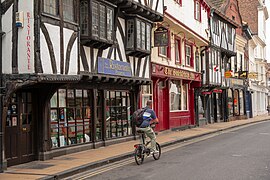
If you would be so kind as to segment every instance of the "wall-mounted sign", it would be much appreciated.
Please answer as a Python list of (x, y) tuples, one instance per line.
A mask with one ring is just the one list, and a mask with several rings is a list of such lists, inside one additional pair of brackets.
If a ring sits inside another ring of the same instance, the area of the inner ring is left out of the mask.
[(248, 71), (240, 71), (238, 72), (239, 78), (243, 79), (247, 79), (248, 75)]
[(122, 76), (131, 77), (132, 75), (130, 64), (130, 63), (119, 61), (99, 57), (98, 60), (98, 73), (111, 75), (115, 75)]
[(249, 72), (248, 74), (248, 78), (252, 79), (256, 79), (258, 76), (258, 72)]
[(169, 41), (168, 36), (169, 38), (168, 34), (168, 30), (167, 29), (163, 27), (161, 27), (157, 28), (154, 32), (154, 46), (157, 47), (164, 46), (168, 46)]
[(24, 13), (22, 12), (16, 12), (16, 27), (23, 27), (24, 17)]
[(226, 71), (225, 74), (225, 78), (231, 78), (232, 76), (232, 72), (230, 71)]
[(244, 84), (244, 80), (242, 79), (233, 78), (229, 79), (230, 81), (230, 85), (233, 86), (238, 85), (239, 86), (243, 86)]
[(201, 81), (201, 74), (199, 73), (189, 71), (181, 69), (170, 67), (165, 66), (153, 63), (152, 65), (152, 69), (155, 68), (155, 71), (152, 71), (152, 74), (156, 76), (165, 77), (171, 77), (180, 79), (189, 80), (197, 81)]

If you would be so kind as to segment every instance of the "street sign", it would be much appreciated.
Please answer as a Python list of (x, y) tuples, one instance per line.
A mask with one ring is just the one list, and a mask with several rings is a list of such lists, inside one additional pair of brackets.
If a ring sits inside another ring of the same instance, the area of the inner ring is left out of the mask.
[(226, 71), (225, 74), (225, 78), (231, 78), (232, 76), (232, 72), (230, 71)]

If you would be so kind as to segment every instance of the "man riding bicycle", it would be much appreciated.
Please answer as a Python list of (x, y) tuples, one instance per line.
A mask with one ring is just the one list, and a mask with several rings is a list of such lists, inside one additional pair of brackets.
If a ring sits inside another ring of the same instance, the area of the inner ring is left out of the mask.
[(143, 115), (143, 121), (141, 125), (136, 129), (142, 131), (151, 139), (151, 146), (150, 148), (153, 153), (158, 153), (158, 151), (156, 149), (156, 137), (155, 133), (151, 127), (151, 124), (156, 123), (160, 122), (159, 121), (154, 110), (152, 108), (152, 101), (150, 100), (148, 100), (146, 104), (145, 111)]

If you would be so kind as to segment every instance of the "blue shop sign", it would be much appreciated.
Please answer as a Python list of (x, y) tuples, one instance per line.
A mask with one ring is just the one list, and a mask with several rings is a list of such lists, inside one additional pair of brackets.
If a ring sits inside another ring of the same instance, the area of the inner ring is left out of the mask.
[(114, 75), (130, 77), (132, 76), (131, 70), (130, 63), (119, 61), (103, 58), (99, 57), (98, 60), (98, 73), (106, 74), (110, 75)]

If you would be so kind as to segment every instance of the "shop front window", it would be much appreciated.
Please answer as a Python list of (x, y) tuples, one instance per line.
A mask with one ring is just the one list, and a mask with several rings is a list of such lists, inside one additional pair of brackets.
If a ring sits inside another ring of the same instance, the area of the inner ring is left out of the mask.
[(244, 108), (244, 101), (245, 103), (244, 98), (244, 91), (241, 90), (239, 93), (239, 101), (240, 105), (239, 103), (240, 109), (240, 115), (244, 115), (244, 111), (245, 113)]
[(106, 94), (106, 108), (105, 106), (106, 115), (105, 120), (106, 118), (106, 138), (109, 139), (119, 137), (127, 136), (132, 134), (131, 123), (131, 110), (130, 112), (131, 105), (130, 100), (130, 96), (129, 92), (125, 91), (107, 91)]
[(188, 85), (186, 84), (181, 87), (183, 87), (182, 91), (183, 99), (183, 106), (182, 110), (188, 110)]
[(232, 90), (229, 89), (228, 92), (228, 110), (229, 116), (233, 116), (233, 101)]
[(89, 90), (60, 89), (52, 96), (50, 102), (51, 108), (50, 112), (51, 116), (50, 115), (51, 121), (51, 140), (53, 148), (58, 147), (68, 146), (73, 144), (86, 143), (91, 141), (91, 112), (90, 107), (91, 103), (90, 94)]
[(175, 81), (173, 79), (170, 83), (170, 111), (175, 111), (182, 110), (181, 105), (181, 82), (179, 81)]
[(145, 107), (146, 106), (146, 102), (149, 100), (152, 100), (152, 86), (150, 85), (143, 85), (142, 88), (142, 107)]
[(233, 105), (234, 103), (234, 109), (235, 115), (239, 115), (240, 114), (239, 111), (240, 110), (239, 107), (239, 94), (238, 90), (234, 90), (234, 100)]

